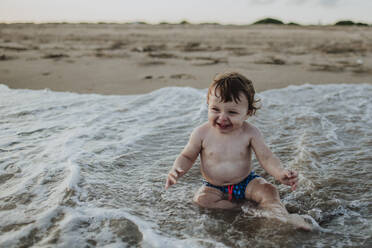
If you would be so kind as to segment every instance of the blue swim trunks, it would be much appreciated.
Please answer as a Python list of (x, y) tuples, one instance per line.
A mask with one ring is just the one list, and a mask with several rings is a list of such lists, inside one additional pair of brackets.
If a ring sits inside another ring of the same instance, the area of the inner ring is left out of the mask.
[(203, 184), (207, 186), (212, 187), (218, 189), (224, 193), (228, 193), (229, 195), (229, 200), (233, 199), (232, 198), (232, 196), (236, 199), (245, 199), (245, 191), (248, 184), (251, 181), (255, 178), (259, 177), (261, 176), (256, 175), (254, 171), (252, 171), (244, 180), (237, 184), (233, 185), (221, 186), (217, 186), (210, 183), (204, 180), (203, 179)]

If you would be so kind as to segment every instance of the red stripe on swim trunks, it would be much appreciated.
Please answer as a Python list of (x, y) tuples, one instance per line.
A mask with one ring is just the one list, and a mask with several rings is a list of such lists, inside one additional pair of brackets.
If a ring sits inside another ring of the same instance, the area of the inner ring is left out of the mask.
[(228, 199), (231, 201), (232, 200), (232, 196), (233, 190), (234, 185), (228, 185), (228, 189), (229, 197)]

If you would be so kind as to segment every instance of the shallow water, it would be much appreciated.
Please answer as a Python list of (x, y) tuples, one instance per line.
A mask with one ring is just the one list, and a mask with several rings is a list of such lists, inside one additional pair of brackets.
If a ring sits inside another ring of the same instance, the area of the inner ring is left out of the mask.
[(260, 94), (262, 109), (250, 121), (261, 130), (267, 143), (285, 166), (300, 171), (300, 186), (294, 193), (286, 186), (278, 185), (254, 161), (255, 171), (277, 185), (284, 203), (290, 212), (303, 215), (313, 222), (316, 230), (310, 233), (298, 231), (277, 220), (269, 218), (249, 203), (239, 211), (223, 211), (202, 209), (192, 204), (191, 200), (194, 193), (201, 184), (199, 162), (174, 186), (164, 192), (165, 177), (174, 160), (185, 144), (192, 129), (206, 120), (207, 110), (205, 100), (206, 91), (189, 88), (164, 88), (145, 95), (121, 96), (84, 95), (71, 93), (60, 93), (48, 91), (12, 90), (0, 84), (0, 247), (7, 247), (95, 247), (122, 247), (126, 245), (142, 247), (366, 247), (372, 247), (372, 195), (371, 191), (372, 173), (372, 85), (307, 85), (267, 91)]

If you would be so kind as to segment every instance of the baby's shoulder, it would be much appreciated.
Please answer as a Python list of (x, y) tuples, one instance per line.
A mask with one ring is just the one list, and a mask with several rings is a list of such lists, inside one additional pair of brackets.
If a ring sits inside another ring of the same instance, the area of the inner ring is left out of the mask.
[(207, 122), (204, 123), (200, 125), (195, 128), (194, 129), (192, 133), (193, 136), (196, 136), (201, 138), (202, 139), (203, 139), (210, 129), (210, 124)]
[(252, 137), (259, 136), (261, 135), (261, 133), (259, 129), (253, 125), (247, 122), (245, 122), (243, 126), (243, 130), (244, 134), (248, 135)]
[(193, 133), (199, 135), (199, 136), (204, 135), (211, 129), (209, 128), (211, 128), (209, 123), (207, 122), (206, 122), (202, 124), (201, 125), (196, 127), (195, 129), (194, 127)]

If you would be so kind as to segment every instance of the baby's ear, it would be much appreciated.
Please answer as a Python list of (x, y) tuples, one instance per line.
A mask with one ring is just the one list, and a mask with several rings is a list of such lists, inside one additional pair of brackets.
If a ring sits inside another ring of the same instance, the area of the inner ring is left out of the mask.
[(248, 116), (252, 116), (253, 112), (252, 110), (248, 110), (247, 113)]

